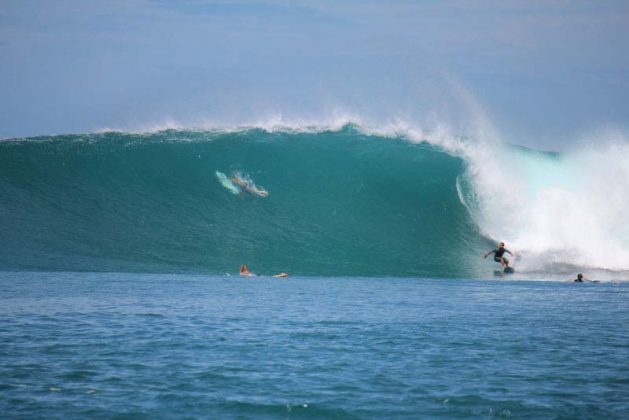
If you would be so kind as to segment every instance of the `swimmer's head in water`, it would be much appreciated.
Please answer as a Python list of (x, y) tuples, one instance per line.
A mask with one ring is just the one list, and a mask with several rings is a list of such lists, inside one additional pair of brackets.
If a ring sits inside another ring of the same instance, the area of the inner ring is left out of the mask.
[(583, 274), (579, 273), (578, 275), (577, 273), (577, 278), (580, 279), (584, 278), (583, 277)]

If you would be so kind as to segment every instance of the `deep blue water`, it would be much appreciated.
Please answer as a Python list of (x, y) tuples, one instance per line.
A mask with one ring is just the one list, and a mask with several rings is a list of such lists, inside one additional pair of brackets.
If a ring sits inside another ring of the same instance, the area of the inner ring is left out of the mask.
[(43, 418), (120, 417), (146, 418), (193, 417), (208, 418), (392, 418), (401, 417), (628, 418), (629, 406), (629, 285), (622, 283), (579, 284), (538, 281), (502, 281), (371, 278), (291, 278), (287, 279), (222, 277), (196, 275), (0, 272), (0, 412), (4, 418)]

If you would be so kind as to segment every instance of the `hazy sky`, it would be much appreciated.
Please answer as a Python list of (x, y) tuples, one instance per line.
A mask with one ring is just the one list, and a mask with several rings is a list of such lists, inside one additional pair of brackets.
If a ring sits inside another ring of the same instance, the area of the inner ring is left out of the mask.
[(107, 128), (124, 129), (148, 129), (172, 122), (185, 127), (231, 126), (266, 121), (320, 123), (346, 116), (374, 125), (401, 120), (418, 126), (445, 125), (465, 135), (480, 119), (488, 121), (507, 141), (559, 150), (587, 133), (610, 128), (628, 129), (629, 123), (629, 1), (316, 1), (250, 1), (158, 0), (116, 1), (59, 0), (55, 1), (0, 0), (0, 137), (91, 131)]

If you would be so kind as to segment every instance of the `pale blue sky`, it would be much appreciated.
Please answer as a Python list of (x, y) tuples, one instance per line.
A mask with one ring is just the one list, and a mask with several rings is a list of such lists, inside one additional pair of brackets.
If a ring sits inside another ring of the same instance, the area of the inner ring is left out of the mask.
[(322, 122), (339, 115), (357, 116), (375, 125), (399, 118), (424, 127), (444, 123), (464, 135), (481, 113), (507, 141), (538, 147), (561, 149), (590, 131), (629, 127), (629, 1), (315, 1), (169, 1), (165, 0), (109, 1), (62, 0), (58, 1), (0, 0), (0, 137), (92, 131), (104, 128), (137, 129), (157, 127), (171, 120), (182, 126), (240, 125), (281, 115), (284, 120)]

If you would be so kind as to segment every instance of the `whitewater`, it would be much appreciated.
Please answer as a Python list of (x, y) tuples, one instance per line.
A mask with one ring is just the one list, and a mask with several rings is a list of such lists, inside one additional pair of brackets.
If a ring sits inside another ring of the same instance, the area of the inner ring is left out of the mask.
[[(0, 144), (0, 240), (5, 251), (0, 258), (0, 269), (39, 270), (233, 273), (245, 261), (261, 272), (285, 271), (301, 275), (490, 278), (495, 266), (479, 257), (503, 240), (515, 254), (516, 278), (564, 278), (580, 271), (604, 280), (627, 278), (629, 270), (629, 222), (626, 210), (629, 198), (629, 145), (618, 140), (559, 153), (534, 150), (489, 139), (457, 136), (445, 129), (421, 131), (403, 125), (372, 127), (345, 122), (337, 125), (292, 127), (272, 125), (206, 130), (170, 129), (144, 133), (118, 131), (3, 140)], [(268, 197), (233, 196), (214, 178), (215, 171), (246, 173), (271, 193)]]

